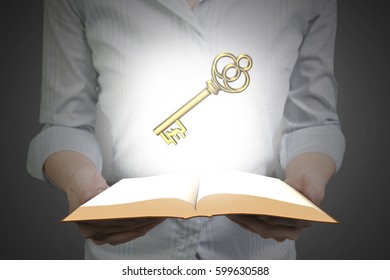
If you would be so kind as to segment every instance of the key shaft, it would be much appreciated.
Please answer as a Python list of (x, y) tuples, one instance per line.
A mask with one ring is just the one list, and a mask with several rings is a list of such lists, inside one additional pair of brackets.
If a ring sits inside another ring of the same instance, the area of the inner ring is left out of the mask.
[(171, 115), (153, 130), (153, 132), (157, 135), (158, 135), (165, 130), (182, 117), (202, 101), (212, 93), (212, 92), (216, 94), (218, 93), (218, 89), (215, 93), (215, 90), (209, 90), (209, 85), (205, 88), (198, 94), (184, 105)]

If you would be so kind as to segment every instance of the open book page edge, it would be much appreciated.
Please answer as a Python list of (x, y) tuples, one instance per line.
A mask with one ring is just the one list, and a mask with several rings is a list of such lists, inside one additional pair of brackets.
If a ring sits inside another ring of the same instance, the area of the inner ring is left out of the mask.
[(198, 213), (205, 216), (229, 214), (241, 214), (264, 215), (273, 216), (328, 223), (340, 223), (321, 209), (316, 207), (305, 206), (267, 198), (247, 195), (227, 194), (213, 194), (205, 197), (198, 201), (197, 208)]
[(157, 199), (130, 203), (110, 205), (90, 206), (82, 206), (78, 208), (64, 219), (61, 221), (66, 222), (89, 220), (123, 219), (128, 218), (155, 217), (166, 217), (187, 218), (197, 216), (196, 211), (190, 203), (176, 198), (168, 198), (164, 199)]
[(196, 210), (187, 202), (177, 199), (161, 199), (118, 205), (90, 206), (81, 206), (61, 221), (68, 222), (90, 220), (124, 219), (129, 218), (154, 217), (190, 218), (203, 216), (208, 217), (221, 215), (236, 214), (267, 215), (272, 216), (289, 218), (328, 223), (339, 223), (322, 210), (318, 210), (314, 208), (292, 204), (281, 201), (270, 200), (270, 199), (244, 195), (220, 194), (208, 196), (199, 201), (198, 209)]

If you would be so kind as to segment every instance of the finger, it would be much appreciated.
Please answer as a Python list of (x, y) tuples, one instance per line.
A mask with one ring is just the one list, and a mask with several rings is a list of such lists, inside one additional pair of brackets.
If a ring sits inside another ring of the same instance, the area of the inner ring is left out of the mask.
[(88, 239), (89, 238), (97, 238), (110, 234), (121, 232), (134, 230), (140, 227), (153, 223), (154, 222), (146, 221), (141, 221), (143, 222), (132, 223), (128, 225), (124, 225), (120, 226), (116, 225), (111, 226), (107, 224), (94, 224), (80, 223), (79, 225), (79, 229), (82, 236), (83, 237)]
[(277, 225), (271, 225), (267, 223), (261, 221), (252, 217), (248, 217), (246, 222), (244, 222), (256, 232), (262, 236), (266, 238), (272, 238), (278, 241), (288, 239), (292, 240), (296, 240), (299, 236), (302, 230), (302, 228), (295, 227), (291, 226)]
[(325, 191), (326, 183), (321, 177), (316, 174), (306, 174), (303, 176), (291, 177), (286, 179), (285, 182), (289, 185), (293, 187), (301, 193), (310, 200), (316, 204), (319, 205), (323, 199), (325, 195)]
[(98, 224), (79, 223), (79, 228), (81, 235), (85, 238), (99, 238), (110, 234), (123, 232), (127, 231), (131, 231), (144, 226), (151, 224), (161, 223), (164, 219), (152, 220), (145, 219), (129, 222), (129, 224), (116, 225), (110, 225), (106, 222), (101, 224), (97, 223)]
[(288, 218), (277, 217), (269, 216), (257, 216), (257, 220), (258, 219), (270, 225), (276, 225), (293, 227), (300, 228), (306, 228), (311, 226), (312, 224), (312, 222), (303, 220), (292, 219)]
[(73, 173), (74, 184), (70, 190), (70, 191), (74, 192), (77, 199), (81, 204), (89, 200), (109, 187), (104, 179), (99, 172), (96, 172), (96, 170), (88, 168), (80, 168)]
[(79, 226), (79, 230), (82, 237), (86, 239), (99, 238), (106, 235), (125, 231), (133, 230), (136, 228), (132, 227), (103, 227), (94, 225), (86, 224), (80, 224)]
[(278, 241), (282, 241), (286, 239), (295, 240), (298, 238), (302, 230), (301, 228), (291, 227), (290, 226), (272, 225), (266, 223), (258, 219), (254, 216), (246, 215), (241, 215), (237, 221), (236, 218), (238, 217), (233, 217), (233, 220), (241, 226), (247, 229), (249, 228), (250, 231), (258, 234), (265, 238), (272, 238)]
[(103, 227), (107, 227), (124, 226), (129, 226), (129, 227), (133, 225), (151, 223), (157, 221), (162, 221), (166, 219), (164, 218), (126, 218), (122, 219), (118, 219), (100, 220), (87, 220), (80, 223), (87, 224)]
[(323, 185), (318, 185), (313, 184), (308, 187), (308, 186), (303, 189), (303, 193), (306, 197), (317, 205), (320, 205), (325, 196), (325, 186)]
[(244, 222), (243, 223), (242, 216), (244, 216), (245, 215), (227, 215), (228, 218), (232, 220), (232, 221), (236, 223), (243, 228), (252, 232), (256, 234), (258, 234), (258, 232), (257, 232)]
[(114, 233), (99, 237), (100, 238), (92, 238), (92, 240), (96, 245), (109, 244), (114, 246), (115, 245), (122, 244), (143, 236), (149, 231), (162, 222), (156, 222), (143, 226), (142, 226), (133, 230)]

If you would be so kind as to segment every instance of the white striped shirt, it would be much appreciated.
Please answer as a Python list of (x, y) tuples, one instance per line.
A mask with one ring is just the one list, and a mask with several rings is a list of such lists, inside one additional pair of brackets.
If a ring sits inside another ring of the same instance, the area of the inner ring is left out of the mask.
[[(137, 1), (115, 0), (68, 1), (45, 1), (42, 97), (40, 120), (46, 126), (31, 142), (28, 158), (28, 170), (35, 177), (43, 179), (42, 167), (45, 160), (51, 153), (61, 150), (71, 150), (81, 153), (93, 161), (110, 183), (126, 177), (139, 177), (181, 171), (221, 168), (235, 169), (273, 176), (279, 163), (283, 169), (292, 158), (306, 152), (321, 152), (330, 156), (339, 168), (344, 152), (344, 140), (336, 110), (337, 93), (333, 70), (333, 56), (336, 27), (336, 0), (293, 0), (235, 1), (210, 0), (200, 1), (192, 11), (186, 0)], [(168, 219), (144, 236), (126, 244), (113, 247), (109, 245), (98, 246), (86, 241), (86, 258), (185, 259), (265, 259), (295, 258), (294, 242), (287, 241), (280, 243), (262, 238), (240, 227), (224, 217), (183, 220)], [(210, 79), (210, 69), (213, 58), (223, 50), (237, 55), (245, 52), (252, 57), (251, 84), (245, 92), (237, 94), (222, 93), (209, 97), (181, 119), (187, 129), (187, 138), (181, 140), (177, 146), (168, 145), (153, 133), (153, 128), (206, 86), (205, 81)]]

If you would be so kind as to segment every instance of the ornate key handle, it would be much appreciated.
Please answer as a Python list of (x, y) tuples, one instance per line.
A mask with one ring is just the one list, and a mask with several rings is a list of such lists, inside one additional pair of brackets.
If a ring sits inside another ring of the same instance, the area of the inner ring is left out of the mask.
[[(239, 93), (245, 90), (248, 86), (250, 82), (250, 77), (248, 72), (252, 67), (253, 62), (250, 56), (245, 54), (241, 54), (237, 57), (230, 53), (223, 52), (217, 55), (214, 60), (212, 66), (211, 72), (212, 80), (207, 82), (207, 86), (208, 90), (214, 94), (218, 94), (220, 90), (230, 93)], [(229, 58), (232, 62), (227, 64), (223, 67), (221, 73), (218, 69), (218, 64), (222, 58)], [(237, 87), (233, 87), (232, 83), (236, 82), (240, 79), (243, 74), (243, 81), (241, 86)], [(243, 67), (241, 64), (243, 60), (247, 64)], [(233, 70), (233, 75), (230, 74)]]

